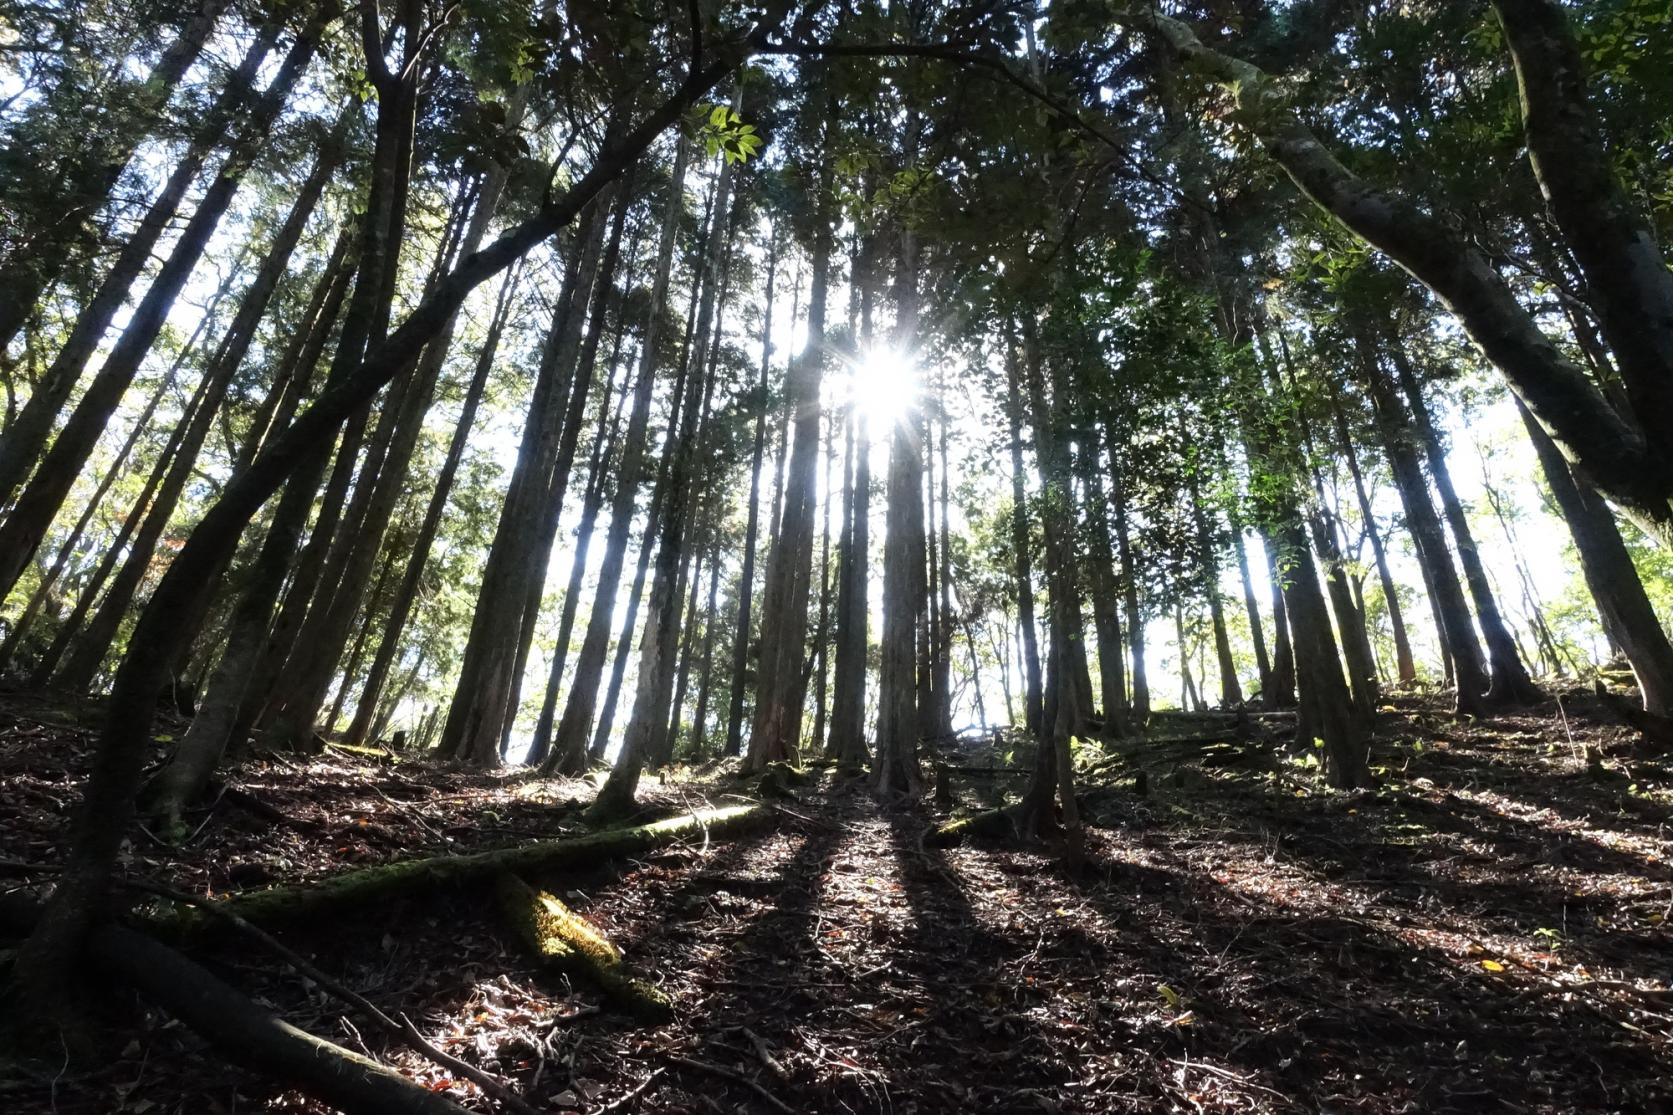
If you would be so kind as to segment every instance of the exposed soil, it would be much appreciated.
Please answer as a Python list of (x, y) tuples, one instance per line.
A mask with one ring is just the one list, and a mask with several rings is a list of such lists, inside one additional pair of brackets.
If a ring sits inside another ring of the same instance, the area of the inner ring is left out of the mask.
[[(286, 942), (390, 1012), (405, 1012), (433, 1042), (513, 1082), (540, 1112), (942, 1112), (1305, 1111), (1310, 1112), (1673, 1111), (1673, 876), (1667, 767), (1632, 755), (1632, 740), (1584, 699), (1484, 722), (1460, 721), (1417, 699), (1398, 701), (1380, 717), (1377, 791), (1334, 794), (1270, 740), (1234, 741), (1228, 719), (1166, 718), (1157, 731), (1197, 741), (1128, 746), (1088, 781), (1088, 867), (1069, 878), (1048, 849), (979, 844), (936, 853), (920, 846), (931, 809), (876, 803), (863, 786), (823, 775), (769, 832), (735, 842), (691, 845), (542, 882), (594, 920), (678, 1005), (673, 1025), (641, 1029), (606, 1008), (593, 989), (541, 970), (520, 953), (483, 893), (435, 894), (282, 934)], [(511, 844), (576, 829), (589, 784), (497, 777), (331, 752), (318, 760), (252, 760), (238, 772), (185, 849), (168, 849), (136, 829), (126, 856), (132, 874), (207, 893), (301, 879), (372, 861)], [(99, 1068), (0, 1068), (0, 1108), (17, 1113), (319, 1111), (296, 1093), (224, 1066), (194, 1035), (123, 994), (113, 1022), (126, 1039)], [(65, 710), (15, 700), (0, 711), (0, 836), (9, 887), (40, 887), (65, 835), (90, 736)], [(297, 1025), (376, 1055), (485, 1112), (493, 1102), (382, 1036), (255, 946), (231, 941), (193, 954)], [(695, 776), (645, 788), (646, 806), (664, 813), (719, 799), (737, 783)], [(961, 808), (1017, 781), (960, 775)]]

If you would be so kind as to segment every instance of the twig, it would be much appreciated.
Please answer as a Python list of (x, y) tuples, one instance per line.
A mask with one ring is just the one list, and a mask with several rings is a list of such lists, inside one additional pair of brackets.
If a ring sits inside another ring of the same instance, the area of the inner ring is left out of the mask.
[(428, 1041), (404, 1015), (398, 1022), (362, 996), (333, 978), (263, 930), (214, 900), (150, 883), (128, 882), (124, 885), (174, 901), (192, 905), (262, 944), (285, 960), (293, 969), (328, 992), (356, 1007), (386, 1031), (429, 1060), (473, 1082), (483, 1091), (523, 1115), (538, 1115), (537, 1111), (506, 1085), (489, 1074), (439, 1049)]
[(747, 1027), (742, 1027), (743, 1034), (750, 1040), (763, 1063), (779, 1080), (787, 1084), (791, 1083), (789, 1072), (779, 1060), (774, 1056), (765, 1040), (759, 1035)]
[(596, 1115), (609, 1115), (613, 1112), (623, 1109), (633, 1101), (642, 1095), (666, 1070), (660, 1067), (653, 1070), (648, 1077), (635, 1088), (600, 1108)]
[(783, 1102), (757, 1082), (741, 1073), (720, 1065), (674, 1054), (667, 1054), (668, 1059), (677, 1064), (723, 1077), (745, 1085), (754, 1091), (774, 1108), (789, 1115), (797, 1115), (796, 1110)]
[(1230, 1071), (1205, 1062), (1174, 1059), (1170, 1058), (1170, 1062), (1187, 1069), (1199, 1069), (1216, 1076), (1288, 1101), (1292, 1098), (1260, 1084), (1247, 1077), (1240, 1076)]

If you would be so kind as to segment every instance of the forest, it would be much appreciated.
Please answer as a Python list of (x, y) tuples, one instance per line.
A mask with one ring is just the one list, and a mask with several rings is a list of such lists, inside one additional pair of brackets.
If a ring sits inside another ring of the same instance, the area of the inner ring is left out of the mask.
[(1673, 0), (0, 0), (0, 1109), (33, 1115), (879, 1112), (1673, 1112), (1673, 242)]

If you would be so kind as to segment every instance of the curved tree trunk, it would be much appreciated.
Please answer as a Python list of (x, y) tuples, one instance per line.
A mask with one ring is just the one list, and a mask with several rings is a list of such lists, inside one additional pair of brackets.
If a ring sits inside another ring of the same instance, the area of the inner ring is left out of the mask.
[(1662, 433), (1669, 423), (1664, 403), (1633, 397), (1634, 421), (1620, 415), (1589, 379), (1542, 331), (1480, 248), (1421, 205), (1362, 180), (1341, 163), (1293, 111), (1281, 87), (1259, 68), (1203, 45), (1186, 24), (1146, 9), (1127, 8), (1117, 18), (1162, 39), (1195, 74), (1228, 88), (1237, 102), (1236, 122), (1256, 136), (1306, 196), (1351, 232), (1383, 252), (1435, 293), (1452, 311), (1483, 355), (1503, 372), (1510, 386), (1566, 456), (1664, 546), (1673, 547), (1673, 456)]
[(1530, 162), (1552, 214), (1583, 275), (1603, 333), (1614, 355), (1634, 413), (1645, 431), (1673, 431), (1673, 277), (1645, 214), (1621, 186), (1587, 93), (1583, 61), (1561, 5), (1550, 0), (1492, 0), (1516, 69)]

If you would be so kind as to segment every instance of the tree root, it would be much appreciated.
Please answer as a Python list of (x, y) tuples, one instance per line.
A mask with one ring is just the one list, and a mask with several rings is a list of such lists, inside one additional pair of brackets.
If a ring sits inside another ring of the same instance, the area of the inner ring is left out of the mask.
[(1600, 680), (1594, 683), (1596, 696), (1609, 711), (1627, 725), (1637, 730), (1648, 744), (1658, 751), (1673, 750), (1673, 718), (1653, 713), (1608, 690)]
[(103, 969), (136, 987), (141, 993), (202, 1036), (230, 1060), (292, 1084), (347, 1115), (468, 1115), (467, 1110), (450, 1100), (365, 1057), (285, 1023), (183, 955), (138, 931), (108, 924), (94, 931), (87, 941), (91, 958)]
[(626, 1012), (647, 1023), (657, 1024), (669, 1021), (673, 1015), (672, 1004), (658, 989), (628, 973), (620, 952), (600, 931), (553, 895), (535, 889), (515, 875), (505, 871), (496, 878), (495, 889), (501, 911), (525, 947), (541, 961), (593, 983)]

